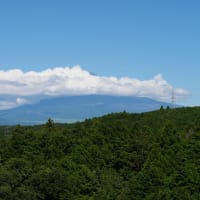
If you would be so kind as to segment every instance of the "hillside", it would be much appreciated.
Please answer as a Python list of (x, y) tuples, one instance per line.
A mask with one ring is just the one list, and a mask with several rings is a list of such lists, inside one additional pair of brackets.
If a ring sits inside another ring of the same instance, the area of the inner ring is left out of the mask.
[(116, 112), (121, 112), (125, 110), (128, 112), (145, 112), (154, 110), (159, 109), (162, 105), (165, 107), (171, 105), (166, 103), (157, 101), (147, 98), (137, 97), (119, 96), (97, 95), (80, 95), (78, 96), (67, 96), (59, 97), (48, 99), (44, 99), (40, 101), (33, 104), (24, 105), (13, 109), (5, 110), (0, 111), (0, 125), (14, 125), (18, 124), (29, 125), (42, 124), (46, 122), (49, 117), (51, 117), (57, 122), (69, 122), (82, 121), (87, 118), (98, 117), (109, 113)]
[(50, 118), (44, 125), (34, 126), (5, 126), (0, 128), (0, 199), (5, 200), (78, 200), (173, 200), (196, 200), (200, 198), (200, 107), (193, 108), (163, 109), (150, 112), (138, 114), (132, 114), (124, 112), (109, 114), (104, 116), (70, 124), (56, 124)]

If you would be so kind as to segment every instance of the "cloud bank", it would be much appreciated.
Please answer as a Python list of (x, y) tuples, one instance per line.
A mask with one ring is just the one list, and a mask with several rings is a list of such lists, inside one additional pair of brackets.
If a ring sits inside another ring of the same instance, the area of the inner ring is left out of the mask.
[(15, 99), (5, 101), (0, 99), (0, 109), (10, 108), (13, 107), (31, 102), (31, 99), (39, 99), (43, 96), (79, 95), (96, 94), (113, 95), (130, 96), (147, 97), (158, 100), (165, 101), (171, 101), (171, 95), (173, 90), (176, 98), (181, 98), (188, 95), (190, 93), (186, 90), (181, 88), (174, 88), (159, 74), (149, 80), (140, 80), (135, 78), (125, 77), (118, 78), (114, 77), (99, 76), (92, 74), (87, 71), (83, 70), (80, 66), (75, 66), (71, 68), (69, 67), (60, 67), (49, 69), (39, 72), (34, 71), (24, 72), (18, 69), (7, 70), (7, 71), (0, 70), (0, 96), (10, 96), (15, 97)]

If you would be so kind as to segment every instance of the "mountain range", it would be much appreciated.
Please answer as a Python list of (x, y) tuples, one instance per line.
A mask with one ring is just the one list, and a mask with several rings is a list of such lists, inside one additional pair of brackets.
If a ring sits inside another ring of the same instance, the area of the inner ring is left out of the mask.
[(140, 97), (117, 96), (99, 95), (84, 95), (80, 96), (65, 96), (53, 98), (45, 99), (33, 104), (22, 105), (22, 106), (16, 108), (5, 110), (0, 110), (0, 125), (12, 125), (19, 124), (26, 125), (41, 124), (47, 122), (48, 118), (52, 118), (56, 122), (62, 123), (66, 122), (68, 123), (77, 121), (81, 121), (87, 118), (97, 117), (106, 114), (116, 112), (124, 112), (122, 111), (138, 113), (150, 111), (158, 109), (162, 106), (164, 107), (171, 106), (171, 104), (154, 100), (148, 98)]

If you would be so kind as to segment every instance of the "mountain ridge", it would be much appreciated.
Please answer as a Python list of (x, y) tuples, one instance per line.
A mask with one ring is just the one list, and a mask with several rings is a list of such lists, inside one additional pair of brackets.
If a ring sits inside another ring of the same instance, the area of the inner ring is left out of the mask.
[(137, 113), (150, 111), (158, 109), (162, 106), (166, 107), (172, 104), (154, 100), (144, 97), (115, 96), (103, 95), (79, 95), (75, 96), (63, 96), (54, 98), (44, 99), (36, 103), (23, 105), (19, 107), (7, 110), (0, 110), (0, 125), (10, 125), (19, 124), (26, 125), (41, 124), (45, 122), (49, 117), (60, 123), (65, 122), (70, 122), (81, 121), (87, 118), (97, 117), (106, 114), (116, 112), (120, 112), (124, 111)]

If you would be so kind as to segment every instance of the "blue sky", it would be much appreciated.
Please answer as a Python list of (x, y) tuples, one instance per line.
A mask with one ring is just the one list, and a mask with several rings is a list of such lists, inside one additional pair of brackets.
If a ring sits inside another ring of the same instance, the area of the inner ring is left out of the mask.
[(5, 70), (17, 68), (27, 72), (32, 70), (39, 71), (58, 66), (69, 66), (80, 65), (82, 69), (96, 74), (100, 76), (130, 77), (142, 80), (150, 80), (158, 74), (162, 74), (165, 80), (176, 88), (182, 88), (189, 91), (190, 95), (186, 98), (178, 102), (187, 105), (200, 105), (200, 96), (199, 89), (200, 81), (199, 77), (200, 73), (200, 58), (199, 54), (200, 50), (200, 27), (199, 23), (200, 19), (200, 1), (172, 0), (165, 1), (155, 0), (65, 0), (22, 0), (18, 1), (10, 0), (5, 1), (0, 0), (0, 70)]

